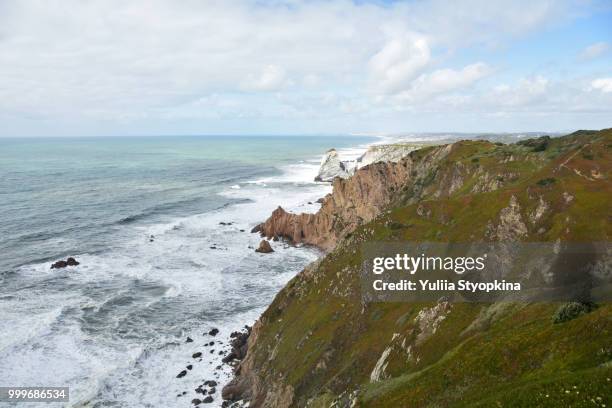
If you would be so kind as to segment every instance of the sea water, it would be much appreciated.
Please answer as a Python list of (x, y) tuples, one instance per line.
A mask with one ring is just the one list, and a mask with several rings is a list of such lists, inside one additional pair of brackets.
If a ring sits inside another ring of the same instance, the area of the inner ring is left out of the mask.
[[(208, 379), (219, 382), (213, 406), (221, 405), (220, 388), (231, 376), (228, 366), (217, 370), (230, 333), (254, 322), (284, 284), (319, 255), (315, 249), (272, 243), (275, 253), (261, 254), (253, 252), (261, 238), (249, 230), (265, 219), (278, 205), (296, 212), (315, 212), (319, 206), (315, 201), (331, 191), (329, 184), (313, 182), (321, 156), (329, 147), (339, 148), (342, 158), (355, 158), (375, 138), (346, 136), (295, 137), (152, 137), (0, 139), (0, 386), (70, 386), (70, 406), (115, 407), (188, 407), (197, 396), (194, 389)], [(53, 261), (73, 256), (81, 265), (64, 269), (49, 269)], [(194, 366), (184, 378), (175, 378), (189, 364)], [(213, 326), (221, 330), (215, 339), (206, 334)], [(197, 351), (203, 352), (202, 362), (190, 357)], [(203, 346), (214, 339), (216, 346)]]

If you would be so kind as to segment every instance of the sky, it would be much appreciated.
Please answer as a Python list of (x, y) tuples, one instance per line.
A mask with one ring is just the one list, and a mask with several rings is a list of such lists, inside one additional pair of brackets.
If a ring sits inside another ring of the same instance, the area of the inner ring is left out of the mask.
[(347, 0), (129, 0), (0, 0), (0, 137), (44, 136), (257, 134), (392, 134), (418, 132), (491, 132), (566, 131), (612, 127), (612, 1), (608, 0), (421, 0), (417, 1)]

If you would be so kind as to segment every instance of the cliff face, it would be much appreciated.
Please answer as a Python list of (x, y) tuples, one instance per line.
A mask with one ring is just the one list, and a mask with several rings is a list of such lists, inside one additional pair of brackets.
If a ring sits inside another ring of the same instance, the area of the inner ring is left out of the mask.
[(277, 237), (286, 239), (294, 243), (302, 243), (317, 246), (327, 251), (332, 249), (340, 238), (357, 227), (375, 218), (394, 198), (396, 193), (413, 180), (419, 180), (434, 171), (438, 163), (451, 152), (453, 145), (433, 147), (422, 155), (410, 155), (398, 162), (381, 162), (372, 164), (357, 170), (353, 176), (347, 179), (335, 178), (333, 182), (333, 192), (324, 198), (321, 209), (315, 214), (292, 214), (279, 207), (272, 214), (258, 229), (267, 238)]
[(334, 178), (339, 177), (344, 178), (349, 177), (352, 172), (352, 169), (347, 168), (346, 164), (340, 160), (340, 157), (335, 149), (331, 149), (326, 152), (321, 162), (320, 169), (314, 181), (332, 182)]
[(376, 145), (370, 146), (364, 154), (355, 160), (343, 161), (335, 149), (331, 149), (323, 156), (318, 174), (315, 178), (315, 181), (331, 182), (337, 177), (346, 179), (353, 175), (356, 170), (371, 164), (381, 162), (397, 162), (404, 158), (411, 152), (425, 146), (423, 143), (417, 143), (407, 142), (401, 143)]
[(593, 401), (609, 405), (612, 370), (612, 305), (605, 304), (570, 315), (579, 305), (498, 303), (490, 304), (434, 302), (430, 303), (364, 303), (360, 293), (361, 248), (363, 243), (379, 241), (429, 241), (452, 242), (496, 241), (563, 241), (572, 242), (609, 241), (612, 234), (610, 199), (612, 192), (612, 130), (597, 132), (582, 132), (557, 139), (535, 141), (518, 145), (501, 145), (484, 142), (464, 142), (418, 150), (398, 164), (378, 164), (359, 170), (354, 178), (337, 182), (317, 215), (294, 215), (279, 210), (261, 227), (267, 236), (283, 235), (297, 242), (316, 244), (330, 251), (324, 258), (306, 268), (286, 285), (254, 326), (247, 355), (238, 368), (236, 378), (223, 393), (230, 399), (249, 399), (252, 407), (388, 407), (589, 406)]

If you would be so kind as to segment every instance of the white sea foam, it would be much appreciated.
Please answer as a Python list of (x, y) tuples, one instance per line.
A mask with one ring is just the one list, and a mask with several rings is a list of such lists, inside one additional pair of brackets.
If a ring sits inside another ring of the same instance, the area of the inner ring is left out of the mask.
[[(231, 332), (254, 322), (278, 290), (306, 264), (316, 259), (319, 253), (314, 249), (289, 246), (281, 242), (272, 242), (273, 254), (258, 254), (253, 251), (262, 238), (249, 232), (253, 226), (266, 219), (278, 205), (295, 212), (315, 212), (321, 206), (315, 201), (332, 191), (330, 184), (313, 182), (318, 170), (319, 157), (281, 167), (281, 174), (229, 186), (218, 194), (228, 198), (249, 200), (211, 212), (173, 219), (153, 224), (136, 223), (122, 226), (109, 250), (99, 253), (73, 254), (82, 263), (76, 267), (50, 270), (49, 262), (23, 266), (17, 272), (34, 286), (48, 279), (57, 279), (70, 290), (48, 292), (26, 291), (12, 299), (3, 299), (0, 312), (4, 319), (0, 324), (3, 334), (0, 340), (0, 378), (11, 378), (15, 384), (71, 386), (71, 406), (87, 406), (103, 401), (112, 401), (123, 407), (163, 406), (168, 407), (184, 407), (195, 397), (194, 388), (211, 378), (219, 383), (212, 408), (221, 406), (220, 390), (231, 374), (228, 367), (216, 370), (223, 356), (217, 353), (228, 348), (227, 339)], [(222, 332), (213, 340), (225, 342), (213, 355), (205, 345), (212, 338), (202, 334), (214, 326)], [(356, 159), (368, 148), (364, 146), (339, 150), (342, 157), (349, 160)], [(188, 363), (194, 366), (183, 379), (175, 377)], [(195, 361), (190, 356), (196, 351), (204, 352), (203, 361)], [(193, 343), (184, 343), (187, 336), (193, 339)]]

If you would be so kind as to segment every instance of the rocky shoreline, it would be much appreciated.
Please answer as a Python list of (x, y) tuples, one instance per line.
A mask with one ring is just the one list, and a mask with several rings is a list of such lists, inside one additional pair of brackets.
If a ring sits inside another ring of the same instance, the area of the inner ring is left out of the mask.
[(395, 194), (399, 191), (411, 180), (422, 178), (439, 162), (450, 153), (453, 145), (432, 147), (421, 155), (410, 153), (398, 162), (377, 162), (358, 169), (350, 178), (335, 177), (332, 182), (333, 192), (323, 198), (320, 210), (314, 214), (307, 213), (297, 214), (287, 212), (282, 207), (278, 207), (266, 221), (260, 224), (252, 230), (269, 239), (285, 239), (291, 243), (313, 245), (325, 251), (331, 251), (340, 239), (360, 225), (369, 222), (391, 203)]
[[(552, 141), (542, 138), (512, 145), (482, 141), (464, 141), (438, 146), (431, 146), (412, 152), (397, 162), (377, 162), (358, 169), (350, 178), (333, 178), (333, 192), (324, 198), (320, 210), (314, 214), (295, 214), (278, 207), (268, 219), (251, 230), (268, 239), (283, 239), (293, 244), (314, 245), (328, 254), (307, 267), (288, 283), (254, 325), (245, 341), (243, 358), (234, 367), (234, 378), (223, 390), (223, 398), (230, 402), (248, 401), (250, 407), (331, 406), (354, 406), (365, 400), (365, 406), (397, 406), (395, 390), (405, 393), (401, 404), (421, 398), (416, 406), (427, 406), (426, 401), (458, 401), (437, 391), (439, 377), (434, 363), (454, 346), (445, 343), (448, 338), (466, 339), (493, 325), (498, 325), (502, 347), (508, 336), (519, 336), (520, 341), (527, 341), (513, 325), (508, 326), (499, 316), (516, 312), (518, 321), (538, 322), (541, 336), (549, 336), (547, 307), (526, 308), (533, 316), (521, 314), (523, 309), (450, 305), (443, 301), (419, 308), (406, 304), (392, 308), (370, 306), (360, 303), (358, 273), (353, 265), (358, 243), (381, 237), (401, 237), (405, 239), (512, 241), (534, 240), (581, 239), (591, 217), (577, 208), (570, 221), (568, 206), (574, 205), (576, 193), (591, 194), (599, 212), (604, 210), (598, 195), (607, 188), (603, 174), (609, 174), (604, 146), (609, 146), (610, 131), (602, 132), (600, 136), (582, 132)], [(409, 382), (390, 392), (380, 383), (412, 373), (427, 376), (429, 383), (433, 392), (423, 394)], [(484, 379), (489, 374), (475, 352), (469, 363)], [(572, 342), (578, 334), (565, 336), (558, 331), (559, 337), (548, 338), (550, 342)], [(526, 366), (511, 380), (519, 381), (538, 367)], [(465, 359), (454, 360), (452, 355), (446, 364), (458, 370), (466, 364)], [(360, 392), (364, 384), (377, 390), (377, 395)], [(489, 357), (499, 356), (500, 350), (491, 346)], [(442, 321), (455, 321), (455, 326), (444, 327)], [(556, 224), (561, 218), (557, 214), (565, 214), (562, 228)], [(538, 344), (527, 343), (526, 347), (539, 351)], [(377, 332), (375, 340), (369, 336), (373, 329)], [(576, 190), (564, 191), (562, 184)], [(605, 237), (605, 228), (596, 232)], [(589, 338), (594, 344), (601, 338)], [(589, 331), (580, 331), (587, 337)]]

